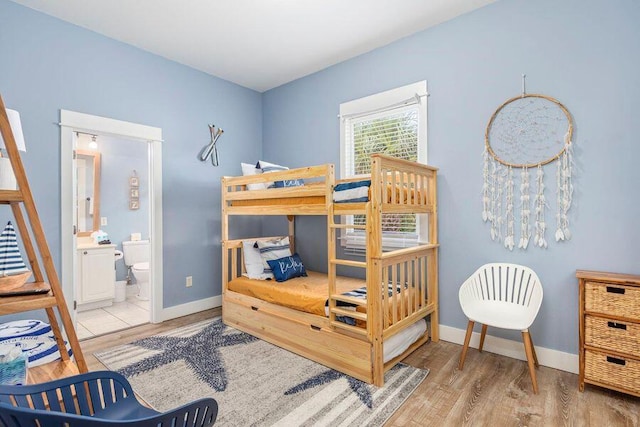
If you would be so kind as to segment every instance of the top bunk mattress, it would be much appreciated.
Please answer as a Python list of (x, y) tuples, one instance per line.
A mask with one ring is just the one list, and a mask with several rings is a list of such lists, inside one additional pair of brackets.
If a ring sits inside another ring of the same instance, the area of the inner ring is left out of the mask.
[[(324, 184), (313, 183), (302, 186), (282, 188), (271, 188), (260, 190), (248, 190), (231, 192), (227, 197), (233, 207), (250, 206), (315, 205), (326, 205)], [(345, 182), (335, 185), (333, 189), (333, 202), (339, 204), (367, 203), (371, 198), (371, 179), (366, 180)], [(410, 188), (398, 185), (393, 186), (388, 184), (383, 196), (387, 203), (398, 204), (422, 205), (426, 203), (426, 192), (420, 189)]]

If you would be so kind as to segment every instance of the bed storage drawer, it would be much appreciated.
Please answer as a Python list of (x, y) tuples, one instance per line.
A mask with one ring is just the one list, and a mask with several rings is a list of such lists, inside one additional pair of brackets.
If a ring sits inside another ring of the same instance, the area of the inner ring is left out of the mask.
[(325, 365), (341, 371), (361, 380), (370, 382), (372, 378), (371, 344), (369, 342), (334, 331), (328, 328), (328, 320), (321, 317), (278, 306), (228, 291), (224, 296), (223, 313), (223, 319), (226, 324)]
[(590, 350), (586, 350), (585, 355), (585, 376), (589, 382), (595, 382), (599, 384), (606, 385), (616, 390), (630, 392), (636, 395), (640, 393), (640, 361), (631, 358), (608, 354)]

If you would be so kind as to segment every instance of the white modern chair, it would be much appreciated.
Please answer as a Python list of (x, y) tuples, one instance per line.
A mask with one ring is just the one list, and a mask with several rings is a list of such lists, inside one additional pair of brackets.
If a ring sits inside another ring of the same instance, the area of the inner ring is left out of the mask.
[(469, 319), (465, 340), (459, 363), (459, 369), (462, 370), (475, 322), (482, 324), (482, 329), (478, 351), (482, 351), (486, 331), (488, 326), (521, 331), (534, 392), (538, 393), (537, 381), (535, 372), (538, 362), (533, 343), (529, 330), (537, 315), (543, 298), (543, 290), (539, 279), (535, 272), (526, 266), (504, 263), (490, 263), (479, 268), (461, 285), (459, 292), (459, 299), (463, 312)]

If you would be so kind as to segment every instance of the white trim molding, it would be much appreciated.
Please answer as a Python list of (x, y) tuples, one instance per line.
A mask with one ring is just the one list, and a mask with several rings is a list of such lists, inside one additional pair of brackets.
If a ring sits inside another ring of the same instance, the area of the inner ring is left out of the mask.
[(152, 285), (151, 293), (152, 299), (151, 322), (156, 323), (160, 322), (164, 316), (163, 299), (163, 248), (162, 189), (162, 129), (150, 126), (61, 109), (60, 114), (61, 148), (61, 244), (62, 265), (61, 272), (64, 293), (75, 323), (75, 311), (73, 307), (73, 297), (75, 297), (75, 237), (73, 233), (74, 218), (73, 209), (73, 191), (74, 187), (73, 158), (76, 143), (74, 137), (74, 132), (82, 132), (107, 135), (149, 142), (150, 204), (151, 268), (150, 277)]
[(217, 296), (211, 297), (186, 303), (166, 308), (162, 312), (162, 317), (161, 321), (164, 321), (196, 313), (202, 311), (215, 308), (222, 306), (222, 294)]
[[(536, 346), (535, 350), (540, 365), (576, 374), (578, 374), (578, 365), (579, 367), (578, 355), (559, 351), (538, 346)], [(515, 341), (497, 337), (486, 335), (483, 350), (489, 352), (517, 359), (526, 361), (526, 357), (522, 341)], [(440, 325), (439, 329), (440, 335), (440, 339), (457, 344), (463, 345), (466, 332), (465, 330), (443, 325)], [(474, 331), (470, 343), (470, 348), (478, 349), (480, 333)]]
[(138, 139), (148, 141), (155, 141), (162, 142), (162, 129), (145, 125), (107, 118), (61, 109), (60, 112), (60, 126), (73, 128), (76, 131), (84, 131), (116, 136), (125, 136), (131, 139)]

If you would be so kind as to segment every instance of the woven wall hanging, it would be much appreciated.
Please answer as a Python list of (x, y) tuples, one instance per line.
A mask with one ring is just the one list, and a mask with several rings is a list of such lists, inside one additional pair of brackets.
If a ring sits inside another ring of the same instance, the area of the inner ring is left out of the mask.
[[(555, 241), (570, 240), (568, 213), (571, 206), (573, 189), (572, 178), (572, 141), (573, 127), (570, 113), (558, 100), (545, 95), (525, 93), (523, 75), (523, 95), (506, 100), (493, 114), (486, 128), (483, 171), (482, 219), (490, 224), (490, 233), (492, 240), (501, 242), (511, 251), (515, 246), (526, 250), (533, 235), (533, 245), (542, 248), (547, 248), (545, 211), (549, 206), (545, 193), (545, 166), (555, 163), (556, 179), (556, 210)], [(516, 221), (519, 225), (519, 238), (516, 245)]]

